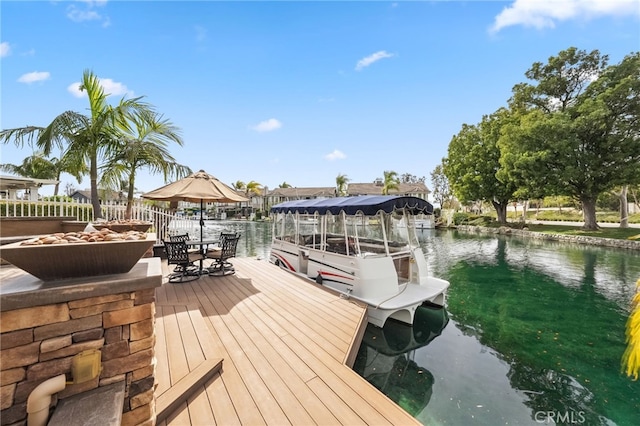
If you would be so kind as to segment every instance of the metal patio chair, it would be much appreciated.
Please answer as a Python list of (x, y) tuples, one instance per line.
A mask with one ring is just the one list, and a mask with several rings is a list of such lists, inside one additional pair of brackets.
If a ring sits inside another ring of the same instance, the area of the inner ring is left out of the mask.
[(189, 252), (188, 247), (185, 241), (167, 241), (163, 240), (165, 251), (167, 258), (168, 265), (175, 265), (174, 269), (168, 276), (169, 283), (181, 283), (191, 281), (200, 277), (200, 268), (194, 263), (203, 259), (203, 255), (198, 252)]
[(234, 265), (228, 260), (236, 256), (237, 244), (240, 238), (240, 233), (221, 233), (220, 240), (220, 247), (209, 249), (206, 254), (206, 258), (213, 260), (213, 264), (208, 267), (209, 275), (229, 275), (235, 273)]
[[(175, 235), (170, 235), (169, 237), (169, 241), (174, 242), (184, 241), (185, 242), (191, 240), (191, 239), (188, 233), (183, 234)], [(201, 249), (197, 248), (188, 248), (189, 253), (199, 253)]]

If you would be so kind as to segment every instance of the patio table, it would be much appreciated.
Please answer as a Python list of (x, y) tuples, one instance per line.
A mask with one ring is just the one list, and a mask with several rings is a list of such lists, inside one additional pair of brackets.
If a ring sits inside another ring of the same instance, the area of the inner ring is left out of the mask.
[(199, 272), (201, 276), (204, 272), (203, 261), (204, 261), (205, 255), (209, 245), (213, 245), (218, 243), (218, 240), (187, 240), (186, 243), (189, 246), (196, 246), (200, 247), (200, 251), (201, 257), (199, 261)]

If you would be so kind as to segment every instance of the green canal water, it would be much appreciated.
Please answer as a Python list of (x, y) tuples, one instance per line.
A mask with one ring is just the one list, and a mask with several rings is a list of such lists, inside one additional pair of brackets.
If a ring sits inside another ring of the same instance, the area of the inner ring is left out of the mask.
[[(531, 424), (640, 425), (640, 381), (633, 382), (622, 374), (620, 360), (625, 347), (625, 326), (636, 281), (640, 276), (640, 252), (500, 236), (478, 236), (449, 231), (424, 230), (419, 233), (433, 275), (451, 281), (445, 309), (421, 308), (413, 328), (391, 322), (383, 329), (368, 326), (354, 369), (425, 425), (525, 425)], [(244, 234), (239, 249), (242, 256), (268, 257), (271, 232), (267, 223), (211, 222), (205, 228), (205, 234), (232, 227)]]
[[(363, 345), (355, 369), (423, 423), (431, 425), (494, 425), (535, 424), (640, 425), (640, 383), (631, 381), (620, 372), (620, 360), (625, 347), (625, 326), (636, 281), (640, 276), (640, 253), (628, 251), (506, 237), (471, 236), (450, 231), (428, 231), (421, 236), (434, 275), (450, 280), (446, 310), (449, 320), (439, 335), (425, 345), (396, 355), (394, 367), (387, 370), (384, 384), (380, 379), (380, 370), (370, 376), (363, 374), (367, 363), (385, 354)], [(413, 370), (419, 374), (404, 374)]]

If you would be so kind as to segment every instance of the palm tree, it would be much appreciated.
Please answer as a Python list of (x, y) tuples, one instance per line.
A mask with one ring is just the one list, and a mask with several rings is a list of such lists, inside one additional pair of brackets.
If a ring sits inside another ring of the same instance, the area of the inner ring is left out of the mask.
[(98, 194), (98, 174), (99, 160), (107, 153), (117, 148), (118, 136), (118, 122), (123, 122), (135, 112), (148, 109), (148, 105), (139, 101), (140, 97), (126, 100), (123, 98), (117, 106), (113, 107), (107, 103), (108, 95), (104, 91), (97, 76), (89, 70), (84, 70), (80, 91), (86, 91), (89, 101), (89, 115), (85, 115), (72, 111), (67, 111), (54, 118), (46, 128), (33, 126), (0, 131), (0, 143), (6, 143), (13, 139), (16, 146), (23, 146), (25, 141), (33, 142), (47, 155), (56, 147), (63, 149), (66, 141), (66, 151), (71, 152), (85, 163), (89, 163), (89, 170), (92, 202), (94, 218), (101, 218), (102, 216)]
[(336, 188), (338, 196), (345, 196), (348, 194), (347, 189), (347, 185), (350, 180), (347, 176), (348, 175), (340, 174), (336, 177)]
[[(259, 183), (255, 181), (252, 180), (246, 184), (245, 191), (247, 198), (251, 198), (254, 195), (259, 195), (257, 196), (263, 195), (263, 186)], [(253, 205), (253, 202), (250, 203)]]
[(26, 157), (20, 165), (10, 164), (12, 163), (0, 164), (0, 170), (19, 176), (37, 179), (55, 179), (55, 170), (53, 164), (45, 157), (41, 151), (33, 153), (31, 156)]
[[(243, 191), (246, 189), (246, 185), (243, 181), (239, 180), (232, 184), (232, 187), (237, 191)], [(241, 211), (242, 209), (242, 203), (240, 202), (238, 202), (236, 207), (237, 211)]]
[(55, 171), (55, 177), (54, 179), (58, 181), (54, 188), (54, 196), (58, 195), (60, 181), (62, 173), (67, 173), (74, 177), (80, 185), (82, 181), (82, 177), (88, 173), (88, 169), (86, 164), (78, 153), (77, 151), (67, 151), (63, 153), (59, 159), (54, 157), (50, 158), (50, 159)]
[(262, 193), (262, 186), (261, 184), (253, 180), (246, 184), (245, 188), (245, 192), (247, 196), (254, 195), (261, 195)]
[[(125, 219), (131, 219), (134, 196), (136, 172), (141, 168), (146, 168), (153, 174), (162, 173), (166, 183), (173, 178), (180, 179), (192, 173), (191, 169), (176, 162), (168, 149), (168, 143), (174, 142), (180, 146), (184, 145), (178, 130), (172, 123), (153, 111), (145, 111), (141, 114), (132, 116), (125, 122), (120, 123), (122, 137), (103, 167), (104, 171), (101, 182), (108, 187), (114, 188), (119, 186), (127, 189), (127, 203), (125, 215)], [(122, 187), (123, 180), (127, 183)]]
[(282, 183), (277, 187), (282, 188), (289, 188), (293, 186), (291, 185), (285, 181)]
[(0, 164), (0, 170), (20, 176), (38, 179), (46, 179), (57, 180), (54, 190), (54, 196), (58, 196), (60, 176), (64, 172), (69, 173), (77, 179), (78, 183), (81, 183), (82, 174), (87, 172), (86, 166), (83, 162), (79, 162), (73, 158), (73, 153), (68, 152), (59, 159), (54, 157), (50, 159), (46, 157), (42, 151), (36, 151), (30, 157), (26, 157), (20, 165), (16, 165), (8, 163), (4, 164)]
[(398, 177), (398, 173), (394, 171), (384, 171), (384, 180), (382, 190), (382, 195), (388, 195), (390, 190), (398, 190), (400, 182)]

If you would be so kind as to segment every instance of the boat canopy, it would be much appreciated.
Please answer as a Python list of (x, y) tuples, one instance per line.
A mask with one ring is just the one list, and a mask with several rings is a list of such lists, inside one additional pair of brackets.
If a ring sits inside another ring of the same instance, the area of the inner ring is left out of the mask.
[(322, 199), (313, 199), (297, 200), (281, 203), (271, 207), (271, 213), (283, 213), (318, 214), (323, 215), (329, 213), (336, 215), (343, 211), (348, 215), (354, 215), (359, 212), (363, 214), (372, 216), (381, 210), (387, 213), (391, 213), (396, 210), (406, 209), (412, 214), (433, 214), (433, 207), (429, 202), (419, 198), (410, 196), (396, 196), (374, 195), (368, 196), (338, 197)]

